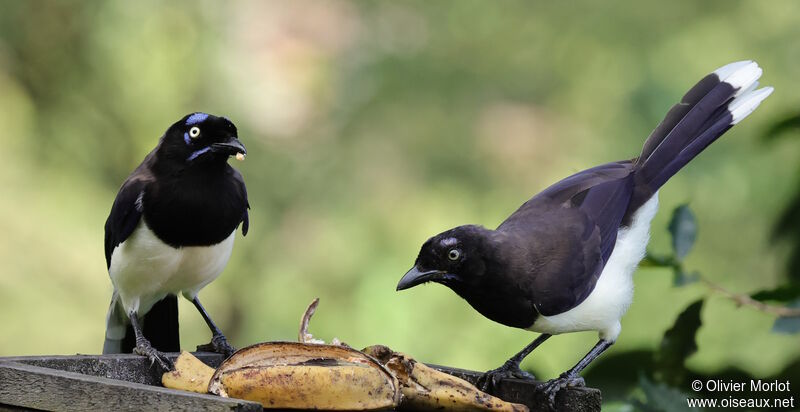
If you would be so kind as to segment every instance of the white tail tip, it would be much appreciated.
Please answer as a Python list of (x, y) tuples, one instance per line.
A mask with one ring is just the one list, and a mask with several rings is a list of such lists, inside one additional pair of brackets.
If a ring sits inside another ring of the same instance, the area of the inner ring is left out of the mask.
[(736, 124), (745, 118), (755, 110), (760, 104), (764, 100), (774, 91), (773, 87), (766, 87), (753, 91), (749, 91), (734, 99), (728, 106), (728, 110), (731, 112), (732, 120), (731, 124)]

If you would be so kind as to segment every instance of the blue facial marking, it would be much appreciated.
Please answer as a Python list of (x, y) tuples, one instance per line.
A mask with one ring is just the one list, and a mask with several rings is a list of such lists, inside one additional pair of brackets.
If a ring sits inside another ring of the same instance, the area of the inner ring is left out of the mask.
[(208, 114), (199, 112), (193, 114), (188, 117), (186, 121), (186, 125), (192, 125), (205, 121), (209, 116)]
[(192, 153), (187, 159), (187, 161), (191, 161), (203, 154), (207, 152), (212, 148), (210, 147), (205, 147), (205, 148), (198, 150)]
[(184, 136), (184, 140), (187, 145), (191, 145), (191, 140), (189, 135), (185, 131)]

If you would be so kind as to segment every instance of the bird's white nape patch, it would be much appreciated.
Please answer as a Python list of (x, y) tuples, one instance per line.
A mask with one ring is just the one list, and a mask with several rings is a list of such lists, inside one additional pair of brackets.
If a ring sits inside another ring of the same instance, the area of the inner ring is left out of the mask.
[(600, 338), (612, 342), (616, 340), (621, 330), (620, 320), (632, 302), (634, 289), (633, 275), (639, 262), (644, 258), (649, 236), (650, 224), (658, 209), (658, 193), (656, 192), (634, 215), (629, 228), (621, 228), (618, 232), (615, 247), (594, 288), (587, 298), (576, 307), (565, 312), (551, 316), (539, 316), (529, 330), (543, 333), (556, 334), (581, 331), (595, 330), (599, 332)]

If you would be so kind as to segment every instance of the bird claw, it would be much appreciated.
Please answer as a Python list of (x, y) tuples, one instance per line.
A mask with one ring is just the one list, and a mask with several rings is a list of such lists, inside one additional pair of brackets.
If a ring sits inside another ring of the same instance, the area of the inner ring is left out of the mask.
[(549, 381), (542, 384), (542, 391), (547, 397), (547, 401), (549, 406), (552, 410), (556, 410), (555, 399), (559, 391), (569, 387), (581, 387), (585, 386), (585, 379), (576, 374), (572, 375), (564, 372), (560, 377)]
[(161, 368), (165, 371), (170, 371), (174, 369), (174, 363), (168, 358), (166, 354), (157, 350), (150, 345), (149, 342), (139, 342), (132, 352), (139, 355), (147, 357), (150, 361), (151, 368), (154, 363), (158, 363)]
[(476, 386), (482, 391), (490, 393), (498, 387), (500, 381), (504, 379), (512, 378), (528, 380), (535, 380), (535, 376), (520, 369), (519, 364), (509, 361), (508, 360), (505, 364), (498, 368), (485, 372), (478, 380)]
[(230, 345), (224, 335), (218, 334), (212, 337), (210, 343), (196, 346), (197, 351), (208, 351), (223, 354), (226, 358), (229, 357), (236, 351), (234, 347)]

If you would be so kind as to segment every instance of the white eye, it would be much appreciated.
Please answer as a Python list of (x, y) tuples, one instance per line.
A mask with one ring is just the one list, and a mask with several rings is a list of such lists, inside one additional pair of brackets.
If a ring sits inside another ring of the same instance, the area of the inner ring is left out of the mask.
[(189, 131), (189, 136), (192, 138), (197, 138), (200, 134), (200, 128), (196, 126), (193, 126)]
[(453, 261), (457, 260), (460, 258), (461, 254), (460, 250), (456, 249), (451, 249), (448, 253), (448, 258)]

